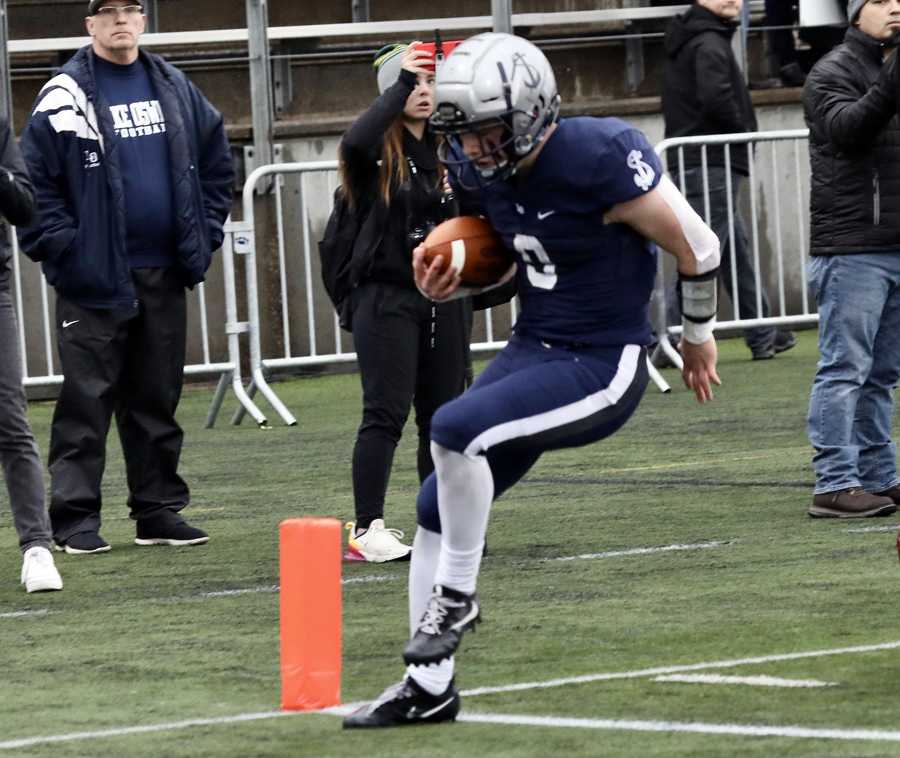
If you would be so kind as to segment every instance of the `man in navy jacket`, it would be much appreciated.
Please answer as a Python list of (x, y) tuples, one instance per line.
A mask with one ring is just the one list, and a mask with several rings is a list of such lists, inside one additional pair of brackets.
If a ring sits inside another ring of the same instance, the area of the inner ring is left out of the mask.
[(115, 415), (126, 463), (131, 517), (137, 521), (137, 545), (192, 545), (206, 542), (209, 536), (184, 521), (178, 512), (189, 502), (189, 489), (177, 472), (183, 434), (174, 417), (183, 383), (186, 323), (185, 289), (203, 280), (213, 252), (221, 245), (224, 221), (230, 209), (234, 174), (222, 117), (186, 77), (159, 57), (138, 49), (146, 18), (137, 0), (90, 0), (86, 25), (93, 43), (77, 52), (41, 90), (22, 138), (23, 153), (34, 184), (37, 209), (31, 225), (18, 228), (21, 247), (28, 256), (42, 263), (44, 274), (57, 293), (56, 315), (58, 348), (65, 378), (53, 418), (49, 459), (53, 537), (70, 554), (105, 552), (111, 548), (99, 533), (105, 442), (111, 416)]

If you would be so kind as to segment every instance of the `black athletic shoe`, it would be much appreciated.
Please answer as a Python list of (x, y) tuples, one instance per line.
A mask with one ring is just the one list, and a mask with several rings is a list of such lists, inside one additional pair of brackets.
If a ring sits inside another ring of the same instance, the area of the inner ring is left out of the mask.
[(475, 594), (470, 595), (436, 584), (432, 596), (417, 630), (404, 649), (403, 658), (406, 663), (421, 665), (436, 663), (453, 655), (459, 645), (463, 631), (473, 628), (480, 619), (480, 608)]
[(455, 720), (460, 708), (460, 696), (452, 680), (445, 692), (439, 695), (431, 695), (408, 676), (403, 681), (388, 688), (372, 703), (358, 710), (343, 720), (343, 729), (368, 728), (380, 728), (451, 721)]
[(170, 511), (166, 511), (153, 516), (137, 520), (135, 544), (143, 546), (155, 545), (184, 546), (203, 544), (209, 541), (207, 533), (190, 525), (176, 513)]
[(97, 532), (91, 531), (86, 531), (71, 535), (70, 537), (63, 541), (54, 541), (54, 549), (58, 551), (63, 551), (70, 555), (89, 554), (101, 553), (110, 551), (111, 547)]

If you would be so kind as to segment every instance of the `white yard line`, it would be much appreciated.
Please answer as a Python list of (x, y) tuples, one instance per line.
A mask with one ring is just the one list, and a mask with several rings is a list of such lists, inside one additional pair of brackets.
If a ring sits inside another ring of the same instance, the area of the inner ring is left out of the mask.
[(667, 682), (701, 684), (716, 684), (757, 686), (791, 688), (812, 688), (836, 686), (836, 683), (816, 680), (807, 680), (789, 679), (767, 676), (731, 676), (712, 674), (674, 674), (654, 677), (655, 682)]
[(167, 731), (203, 726), (231, 724), (298, 715), (299, 712), (281, 711), (269, 711), (203, 719), (195, 719), (173, 722), (97, 730), (10, 740), (0, 742), (0, 750), (7, 750), (25, 748), (43, 744), (57, 743)]
[(881, 644), (781, 654), (720, 661), (651, 668), (632, 671), (591, 674), (550, 680), (539, 682), (526, 682), (502, 686), (477, 688), (461, 692), (463, 696), (470, 697), (491, 694), (547, 688), (603, 681), (640, 678), (691, 671), (730, 668), (740, 666), (847, 654), (851, 654), (900, 649), (900, 640)]
[(271, 585), (269, 586), (260, 586), (248, 588), (231, 589), (227, 590), (208, 592), (192, 596), (187, 596), (188, 598), (193, 597), (212, 598), (238, 596), (248, 594), (271, 593), (276, 593), (280, 590), (278, 585)]
[(569, 561), (598, 559), (614, 557), (630, 556), (682, 551), (690, 551), (714, 548), (734, 544), (730, 541), (712, 541), (703, 543), (687, 544), (675, 544), (664, 546), (645, 548), (637, 548), (578, 555), (545, 559), (549, 561)]
[[(247, 594), (270, 593), (278, 593), (280, 588), (279, 585), (270, 585), (247, 588), (243, 588), (209, 592), (194, 596), (187, 596), (188, 598), (193, 597), (211, 598), (237, 596)], [(365, 576), (346, 578), (341, 580), (342, 585), (347, 585), (365, 583), (375, 583), (393, 581), (398, 577), (386, 575), (365, 575)]]
[(900, 524), (894, 524), (896, 525), (879, 526), (861, 527), (845, 529), (844, 531), (848, 533), (858, 533), (881, 532), (888, 532), (900, 530)]
[[(778, 736), (802, 738), (890, 741), (900, 741), (900, 732), (878, 730), (811, 728), (795, 726), (771, 726), (618, 720), (607, 720), (465, 713), (460, 716), (460, 721), (523, 725), (666, 732), (686, 732), (756, 736)], [(783, 654), (679, 666), (672, 666), (628, 672), (618, 672), (510, 685), (501, 687), (486, 687), (460, 692), (465, 697), (608, 680), (645, 677), (681, 671), (715, 668), (729, 668), (735, 666), (797, 659), (898, 649), (900, 641), (890, 643)], [(304, 712), (271, 711), (119, 728), (15, 739), (0, 742), (0, 750), (10, 750), (45, 744), (175, 730), (199, 726), (220, 725), (315, 713), (341, 716), (350, 713), (363, 703), (354, 703), (318, 711)]]
[(47, 609), (38, 609), (36, 610), (32, 610), (0, 613), (0, 619), (9, 618), (16, 618), (47, 615), (51, 612)]
[(815, 739), (894, 742), (900, 742), (900, 731), (861, 729), (845, 729), (795, 726), (775, 726), (657, 721), (588, 719), (504, 714), (468, 713), (462, 712), (458, 718), (463, 722), (563, 728), (580, 728), (648, 732), (713, 734), (764, 737), (785, 737)]

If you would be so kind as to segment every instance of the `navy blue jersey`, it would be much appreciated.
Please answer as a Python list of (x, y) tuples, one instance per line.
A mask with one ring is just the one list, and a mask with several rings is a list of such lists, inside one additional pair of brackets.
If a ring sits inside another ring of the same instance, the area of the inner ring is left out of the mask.
[(482, 190), (481, 204), (493, 227), (502, 235), (507, 246), (519, 252), (518, 291), (522, 307), (514, 332), (551, 343), (597, 345), (649, 344), (651, 333), (647, 310), (656, 272), (656, 246), (625, 224), (603, 224), (603, 214), (613, 206), (646, 193), (659, 183), (662, 171), (658, 157), (642, 132), (617, 118), (577, 117), (561, 120), (526, 177), (497, 183)]

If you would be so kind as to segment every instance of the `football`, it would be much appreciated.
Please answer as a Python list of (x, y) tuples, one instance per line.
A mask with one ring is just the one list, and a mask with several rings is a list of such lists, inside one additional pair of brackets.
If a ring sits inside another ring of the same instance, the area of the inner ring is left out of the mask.
[(461, 283), (467, 286), (482, 287), (496, 283), (514, 262), (514, 255), (505, 247), (501, 237), (485, 219), (473, 216), (462, 216), (447, 220), (434, 228), (424, 240), (426, 266), (437, 257), (443, 258), (442, 273), (450, 264), (460, 272)]

